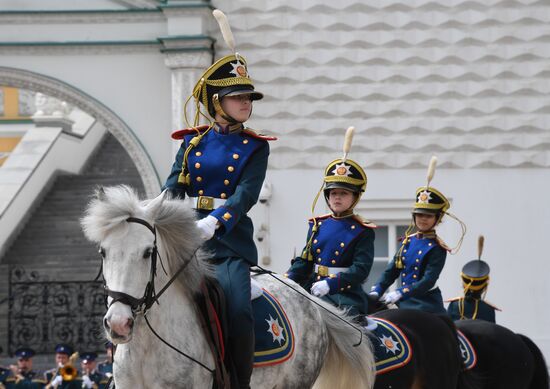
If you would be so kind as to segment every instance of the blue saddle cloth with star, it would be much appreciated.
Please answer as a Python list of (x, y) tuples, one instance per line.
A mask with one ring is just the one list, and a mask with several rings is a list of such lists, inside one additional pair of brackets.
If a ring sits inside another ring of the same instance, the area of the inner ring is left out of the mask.
[(476, 365), (477, 361), (477, 355), (475, 350), (470, 342), (467, 338), (461, 331), (457, 329), (457, 335), (459, 343), (459, 346), (465, 369), (467, 370), (471, 369)]
[(263, 295), (251, 301), (255, 323), (255, 341), (254, 364), (254, 368), (275, 365), (283, 362), (289, 359), (293, 354), (295, 345), (295, 341), (292, 327), (283, 309), (278, 300), (263, 288)]
[(409, 341), (404, 333), (394, 324), (387, 320), (375, 317), (368, 317), (372, 320), (377, 323), (376, 327), (371, 329), (369, 334), (373, 347), (375, 359), (376, 376), (401, 367), (410, 362), (412, 355), (412, 350)]

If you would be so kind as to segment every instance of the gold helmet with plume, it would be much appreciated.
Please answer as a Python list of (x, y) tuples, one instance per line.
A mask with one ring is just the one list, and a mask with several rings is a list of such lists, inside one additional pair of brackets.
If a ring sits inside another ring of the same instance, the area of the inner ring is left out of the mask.
[(331, 189), (340, 188), (351, 191), (357, 194), (356, 199), (351, 208), (354, 208), (363, 193), (366, 189), (367, 181), (367, 175), (361, 166), (356, 162), (348, 158), (349, 150), (350, 152), (355, 127), (349, 127), (346, 132), (343, 148), (343, 154), (342, 158), (336, 159), (330, 162), (325, 169), (324, 176), (323, 185), (324, 196), (327, 201)]
[[(217, 9), (213, 11), (213, 15), (218, 23), (225, 42), (229, 48), (233, 53), (220, 58), (205, 71), (196, 84), (191, 95), (187, 101), (192, 97), (195, 99), (196, 109), (194, 120), (192, 124), (195, 128), (199, 123), (199, 116), (201, 115), (210, 121), (210, 118), (214, 118), (218, 114), (230, 123), (237, 122), (221, 108), (221, 98), (228, 96), (232, 96), (244, 94), (249, 94), (252, 100), (259, 100), (263, 98), (263, 94), (255, 90), (253, 83), (249, 75), (247, 65), (246, 59), (237, 52), (235, 48), (235, 41), (226, 15), (221, 11)], [(205, 108), (209, 118), (201, 111), (200, 104)], [(187, 124), (191, 126), (186, 117)], [(184, 110), (186, 116), (187, 116), (186, 108)]]

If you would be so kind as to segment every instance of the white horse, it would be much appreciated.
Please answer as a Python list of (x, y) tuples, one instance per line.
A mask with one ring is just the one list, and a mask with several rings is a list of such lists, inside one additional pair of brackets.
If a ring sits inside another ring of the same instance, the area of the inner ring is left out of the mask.
[[(107, 337), (117, 346), (114, 364), (114, 380), (117, 388), (212, 388), (213, 379), (214, 357), (201, 327), (192, 295), (197, 293), (204, 277), (211, 277), (213, 273), (202, 250), (198, 249), (202, 242), (195, 224), (195, 213), (180, 200), (174, 200), (163, 194), (152, 200), (140, 201), (133, 190), (123, 185), (99, 190), (88, 206), (82, 223), (87, 239), (99, 243), (106, 289), (114, 292), (108, 300), (109, 306), (103, 322)], [(372, 388), (374, 383), (374, 361), (370, 343), (366, 335), (358, 346), (360, 332), (342, 320), (344, 313), (316, 298), (330, 313), (320, 308), (272, 276), (264, 275), (255, 278), (260, 284), (280, 301), (286, 312), (295, 333), (295, 349), (291, 358), (284, 363), (254, 369), (251, 384), (251, 388), (311, 388), (314, 384), (320, 388)], [(140, 304), (147, 284), (154, 280), (158, 292), (183, 265), (184, 269), (144, 315), (134, 307)], [(154, 248), (158, 247), (167, 275), (160, 266), (155, 276), (151, 266)], [(197, 363), (181, 355), (160, 341), (147, 326), (145, 317), (156, 332), (172, 346), (192, 357)], [(292, 281), (284, 280), (289, 284), (299, 288)]]

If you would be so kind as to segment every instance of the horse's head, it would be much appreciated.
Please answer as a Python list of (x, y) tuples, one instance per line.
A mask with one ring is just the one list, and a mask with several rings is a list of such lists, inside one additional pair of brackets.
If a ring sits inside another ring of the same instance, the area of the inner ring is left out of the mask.
[(99, 190), (88, 206), (81, 223), (87, 238), (99, 245), (108, 308), (103, 324), (109, 339), (116, 344), (130, 342), (136, 315), (150, 308), (158, 295), (155, 296), (155, 285), (158, 248), (157, 242), (164, 256), (167, 274), (158, 271), (158, 278), (172, 277), (182, 286), (193, 293), (199, 289), (204, 276), (211, 274), (212, 270), (198, 248), (203, 242), (195, 223), (196, 216), (193, 210), (177, 199), (171, 199), (165, 192), (153, 200), (140, 201), (134, 191), (126, 186), (117, 186)]
[(115, 344), (127, 342), (131, 339), (136, 310), (142, 306), (143, 299), (154, 277), (156, 265), (156, 237), (155, 220), (164, 200), (164, 194), (149, 202), (140, 202), (133, 190), (127, 187), (121, 186), (101, 189), (96, 193), (96, 197), (91, 201), (82, 220), (82, 225), (87, 238), (99, 244), (105, 288), (108, 294), (107, 302), (108, 310), (104, 317), (103, 324), (108, 337)]

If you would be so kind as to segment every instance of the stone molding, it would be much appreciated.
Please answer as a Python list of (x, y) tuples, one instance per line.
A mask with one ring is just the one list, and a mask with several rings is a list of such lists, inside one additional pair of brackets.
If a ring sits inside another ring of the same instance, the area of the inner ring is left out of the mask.
[(112, 133), (132, 158), (140, 174), (148, 197), (154, 197), (159, 193), (160, 189), (159, 179), (153, 164), (148, 155), (131, 129), (112, 111), (98, 101), (73, 87), (58, 80), (26, 70), (4, 67), (0, 67), (0, 85), (4, 85), (36, 91), (69, 103), (77, 107), (95, 118), (104, 124), (108, 131)]

